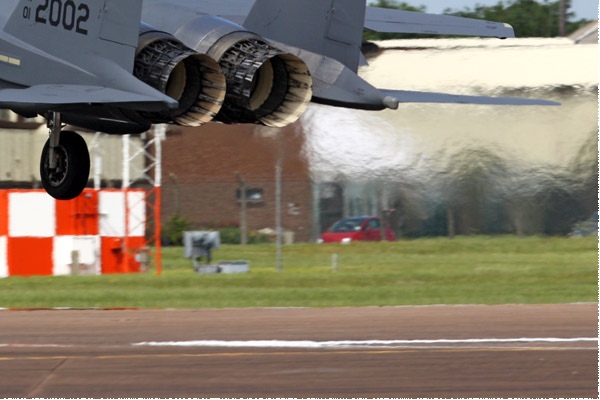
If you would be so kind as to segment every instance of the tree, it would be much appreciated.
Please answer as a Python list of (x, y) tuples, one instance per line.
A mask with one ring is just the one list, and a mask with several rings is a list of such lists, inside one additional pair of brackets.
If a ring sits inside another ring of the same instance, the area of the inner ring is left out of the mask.
[[(477, 4), (473, 10), (466, 8), (462, 11), (450, 9), (443, 10), (445, 14), (463, 17), (505, 22), (512, 25), (518, 37), (554, 37), (559, 36), (560, 31), (561, 11), (561, 3), (564, 2), (565, 10), (569, 10), (571, 0), (560, 0), (554, 1), (544, 0), (540, 2), (532, 0), (508, 0), (506, 4), (502, 1), (495, 5), (487, 7)], [(566, 19), (566, 33), (568, 34), (573, 32), (590, 21), (582, 19), (578, 21), (572, 21), (574, 14), (567, 11), (564, 16)]]
[(398, 9), (408, 11), (424, 12), (426, 9), (426, 7), (422, 5), (420, 6), (413, 6), (405, 2), (398, 3), (397, 1), (393, 0), (379, 0), (370, 2), (369, 3), (370, 6), (381, 8)]
[(493, 234), (503, 232), (504, 227), (501, 209), (500, 193), (506, 185), (508, 169), (506, 160), (491, 148), (483, 147), (470, 147), (453, 154), (449, 160), (441, 181), (441, 191), (444, 195), (446, 206), (446, 217), (448, 236), (452, 237), (456, 234), (468, 234), (479, 233)]
[[(468, 7), (462, 10), (457, 10), (449, 8), (444, 10), (444, 14), (462, 17), (509, 23), (513, 26), (518, 37), (558, 37), (560, 33), (562, 3), (567, 11), (564, 15), (566, 34), (570, 34), (591, 21), (582, 19), (573, 22), (574, 13), (568, 11), (572, 0), (543, 0), (539, 2), (534, 0), (510, 0), (506, 1), (500, 1), (494, 6), (485, 6), (478, 4), (472, 9)], [(369, 4), (371, 6), (421, 12), (427, 11), (425, 6), (413, 6), (405, 2), (399, 3), (393, 0), (378, 0)], [(428, 35), (402, 34), (381, 33), (366, 31), (363, 40), (381, 40), (405, 38), (418, 38), (441, 37)]]
[[(396, 9), (405, 11), (420, 12), (426, 12), (426, 7), (422, 5), (420, 6), (413, 6), (405, 2), (398, 2), (394, 0), (377, 0), (369, 3), (370, 6), (381, 8)], [(369, 31), (365, 31), (363, 37), (363, 41), (376, 40), (403, 39), (412, 38), (433, 37), (426, 35), (420, 35), (401, 33), (385, 33)]]

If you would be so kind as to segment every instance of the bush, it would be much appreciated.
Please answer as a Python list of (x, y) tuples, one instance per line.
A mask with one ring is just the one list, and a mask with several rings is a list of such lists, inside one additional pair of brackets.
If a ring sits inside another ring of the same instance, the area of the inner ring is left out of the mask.
[[(241, 229), (237, 227), (226, 227), (219, 230), (220, 234), (221, 244), (241, 244)], [(250, 231), (248, 234), (248, 244), (252, 244), (267, 243), (271, 241), (269, 236), (265, 234), (254, 231)]]
[(220, 239), (222, 244), (241, 244), (241, 232), (239, 228), (235, 227), (226, 227), (219, 230), (220, 234)]
[(179, 246), (183, 245), (183, 232), (191, 230), (193, 224), (186, 216), (175, 215), (166, 222), (162, 230), (162, 238), (165, 240), (166, 244), (175, 245)]
[(268, 243), (272, 241), (269, 235), (263, 233), (255, 232), (257, 231), (252, 231), (248, 233), (248, 243), (251, 244), (255, 244)]

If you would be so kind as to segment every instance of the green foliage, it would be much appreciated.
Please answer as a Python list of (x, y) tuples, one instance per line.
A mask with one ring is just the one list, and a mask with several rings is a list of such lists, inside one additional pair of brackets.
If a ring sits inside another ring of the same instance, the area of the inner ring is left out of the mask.
[[(240, 228), (236, 227), (226, 227), (219, 230), (220, 234), (220, 239), (222, 244), (232, 244), (236, 245), (241, 243), (241, 232)], [(249, 231), (248, 234), (248, 244), (252, 244), (269, 243), (271, 240), (268, 235), (253, 231)]]
[[(532, 0), (510, 0), (506, 1), (500, 1), (494, 6), (485, 6), (478, 4), (472, 9), (468, 7), (462, 10), (448, 9), (444, 10), (444, 14), (450, 15), (508, 23), (513, 26), (518, 37), (555, 37), (559, 35), (560, 6), (560, 0), (553, 1), (547, 0), (540, 2)], [(399, 9), (407, 11), (426, 11), (425, 6), (412, 6), (405, 2), (399, 3), (393, 0), (379, 0), (369, 4), (372, 6), (386, 8)], [(365, 32), (364, 40), (382, 40), (391, 39), (437, 37), (428, 35), (395, 34), (370, 32)], [(590, 21), (583, 19), (574, 22), (575, 13), (566, 12), (566, 35), (572, 33)], [(567, 11), (571, 1), (567, 0), (566, 5)]]
[(169, 244), (180, 246), (183, 244), (183, 232), (191, 230), (193, 224), (187, 217), (176, 214), (167, 221), (163, 227), (162, 232), (162, 238), (166, 240)]
[(410, 11), (423, 12), (426, 10), (426, 7), (422, 5), (420, 6), (412, 6), (406, 2), (402, 2), (398, 3), (397, 1), (393, 0), (378, 0), (369, 2), (369, 6), (377, 7), (379, 8), (398, 9), (406, 11)]
[(251, 244), (261, 244), (268, 243), (272, 242), (271, 237), (263, 233), (260, 233), (255, 231), (251, 231), (248, 235), (248, 243)]
[(224, 244), (231, 244), (236, 245), (241, 243), (241, 235), (239, 227), (226, 227), (219, 230), (221, 243)]
[[(182, 247), (164, 247), (162, 275), (152, 273), (118, 275), (9, 278), (0, 279), (0, 307), (111, 307), (178, 308), (269, 307), (324, 307), (447, 304), (531, 304), (581, 302), (596, 302), (598, 298), (597, 238), (489, 237), (485, 236), (457, 237), (453, 240), (442, 238), (369, 243), (335, 244), (300, 244), (283, 247), (283, 272), (277, 272), (275, 261), (275, 245), (238, 246), (224, 245), (213, 253), (214, 260), (247, 260), (250, 266), (250, 273), (201, 275), (194, 272), (190, 260), (184, 258)], [(333, 255), (337, 255), (337, 269), (333, 267)]]
[[(397, 9), (405, 11), (420, 12), (426, 12), (426, 7), (422, 5), (420, 6), (413, 6), (405, 2), (398, 2), (394, 0), (379, 0), (375, 1), (369, 2), (369, 6), (392, 9)], [(427, 37), (435, 37), (432, 35), (420, 35), (400, 33), (387, 33), (368, 31), (368, 30), (363, 33), (363, 41), (377, 40), (404, 39), (420, 37), (420, 38)]]
[[(539, 2), (532, 0), (508, 0), (505, 4), (502, 0), (496, 5), (488, 7), (482, 6), (478, 4), (473, 10), (466, 8), (465, 10), (459, 11), (448, 9), (443, 12), (446, 14), (470, 18), (475, 18), (508, 23), (512, 25), (518, 37), (554, 37), (559, 36), (560, 4), (560, 0), (554, 1), (544, 0), (543, 2)], [(566, 34), (572, 33), (580, 27), (588, 22), (587, 20), (571, 21), (575, 14), (567, 12), (566, 17), (567, 21)], [(567, 10), (570, 5), (570, 1), (566, 1)]]

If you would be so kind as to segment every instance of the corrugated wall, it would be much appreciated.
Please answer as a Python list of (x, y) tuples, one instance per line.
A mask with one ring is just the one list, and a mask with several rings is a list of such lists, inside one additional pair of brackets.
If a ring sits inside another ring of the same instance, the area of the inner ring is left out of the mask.
[(31, 182), (34, 178), (39, 181), (39, 156), (47, 136), (38, 131), (24, 130), (8, 130), (4, 129), (0, 131), (0, 181)]
[[(48, 131), (44, 124), (36, 129), (20, 129), (0, 128), (0, 181), (5, 187), (13, 184), (20, 186), (26, 186), (30, 183), (40, 182), (39, 165), (41, 152), (48, 137)], [(88, 145), (92, 158), (99, 155), (103, 158), (101, 175), (103, 180), (122, 180), (122, 136), (101, 135), (98, 139), (99, 147), (97, 151), (92, 150), (95, 133), (81, 133)], [(141, 146), (141, 140), (136, 136), (132, 136), (132, 153)], [(135, 170), (142, 170), (144, 160), (141, 157), (134, 161)], [(0, 116), (10, 120), (10, 115), (4, 113)], [(92, 159), (92, 170), (95, 164)], [(90, 178), (92, 179), (93, 169)], [(133, 175), (133, 179), (138, 178)]]

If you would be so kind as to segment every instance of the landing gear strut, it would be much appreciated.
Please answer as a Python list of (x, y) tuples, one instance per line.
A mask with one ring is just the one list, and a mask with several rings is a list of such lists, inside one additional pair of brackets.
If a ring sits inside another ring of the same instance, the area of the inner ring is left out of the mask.
[(50, 136), (45, 145), (42, 152), (40, 166), (41, 181), (46, 191), (53, 197), (60, 200), (68, 200), (77, 197), (83, 190), (88, 182), (90, 167), (90, 160), (87, 146), (83, 138), (74, 131), (61, 131), (62, 127), (60, 112), (51, 112), (47, 120)]

